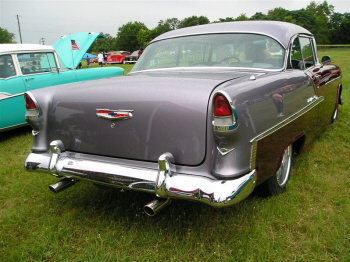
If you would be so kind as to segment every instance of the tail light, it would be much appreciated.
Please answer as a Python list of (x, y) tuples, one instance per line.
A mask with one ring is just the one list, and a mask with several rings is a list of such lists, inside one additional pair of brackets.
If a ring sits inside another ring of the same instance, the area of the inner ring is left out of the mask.
[(25, 114), (26, 119), (35, 119), (41, 117), (41, 110), (36, 101), (29, 93), (25, 93), (24, 95), (26, 111), (26, 116)]
[(232, 114), (232, 109), (230, 104), (224, 95), (219, 93), (220, 94), (215, 95), (214, 100), (214, 116), (218, 117), (231, 116)]
[(213, 104), (213, 126), (215, 131), (224, 131), (231, 130), (235, 128), (237, 124), (236, 119), (235, 109), (231, 100), (227, 94), (223, 92), (218, 92), (218, 93), (214, 95)]

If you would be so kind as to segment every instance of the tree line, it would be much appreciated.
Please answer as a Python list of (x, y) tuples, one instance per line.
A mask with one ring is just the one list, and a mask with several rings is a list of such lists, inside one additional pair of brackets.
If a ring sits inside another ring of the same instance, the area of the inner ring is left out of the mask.
[(159, 21), (157, 26), (153, 29), (148, 29), (144, 23), (140, 22), (129, 22), (119, 27), (116, 37), (113, 37), (107, 34), (108, 40), (99, 40), (94, 43), (90, 50), (92, 52), (97, 52), (101, 50), (120, 50), (133, 51), (144, 47), (153, 39), (161, 34), (175, 29), (204, 24), (237, 21), (260, 20), (264, 20), (283, 21), (293, 23), (301, 26), (307, 29), (314, 34), (318, 44), (350, 44), (350, 13), (338, 13), (334, 11), (334, 6), (329, 4), (325, 1), (321, 3), (317, 3), (312, 0), (309, 5), (304, 9), (290, 11), (280, 7), (269, 10), (267, 14), (259, 12), (255, 13), (252, 17), (247, 17), (246, 14), (242, 14), (235, 18), (231, 17), (221, 18), (217, 21), (210, 21), (206, 16), (193, 16), (180, 20), (173, 18)]
[[(235, 18), (231, 17), (221, 18), (216, 21), (210, 21), (206, 16), (193, 16), (180, 20), (176, 18), (172, 18), (159, 21), (157, 26), (150, 30), (143, 22), (129, 22), (119, 27), (115, 37), (107, 33), (102, 32), (108, 39), (97, 39), (88, 52), (93, 52), (117, 50), (133, 51), (144, 47), (153, 39), (163, 33), (176, 29), (192, 26), (205, 24), (235, 21), (264, 20), (283, 21), (293, 23), (301, 26), (307, 29), (314, 34), (318, 44), (332, 45), (333, 44), (350, 44), (350, 13), (338, 13), (334, 11), (334, 6), (329, 4), (325, 1), (321, 3), (317, 3), (312, 0), (307, 7), (299, 10), (290, 11), (280, 7), (269, 10), (267, 14), (256, 12), (252, 17), (247, 17), (246, 14), (242, 14)], [(0, 28), (0, 43), (7, 43), (12, 42), (14, 38), (14, 34), (10, 33), (5, 29)]]

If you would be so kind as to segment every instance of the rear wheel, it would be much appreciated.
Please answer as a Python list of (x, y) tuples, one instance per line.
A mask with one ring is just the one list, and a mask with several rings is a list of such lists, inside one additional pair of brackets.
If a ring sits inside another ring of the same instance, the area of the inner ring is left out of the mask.
[(279, 168), (275, 174), (259, 186), (258, 194), (259, 192), (262, 196), (266, 196), (266, 197), (270, 196), (277, 195), (284, 192), (290, 176), (292, 164), (292, 154), (293, 156), (292, 144), (290, 144), (285, 150), (283, 154), (282, 160), (280, 164)]

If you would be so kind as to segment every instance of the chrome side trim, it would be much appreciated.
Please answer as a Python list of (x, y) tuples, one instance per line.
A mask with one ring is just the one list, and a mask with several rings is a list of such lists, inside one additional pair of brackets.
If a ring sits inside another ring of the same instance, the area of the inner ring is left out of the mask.
[(250, 140), (251, 146), (251, 155), (250, 166), (251, 164), (250, 170), (254, 170), (256, 165), (256, 161), (257, 145), (258, 141), (268, 136), (282, 128), (303, 115), (315, 107), (319, 104), (324, 100), (324, 97), (317, 97), (317, 100), (314, 100), (314, 102), (308, 105), (302, 109), (278, 124), (269, 129)]
[(1, 92), (0, 93), (0, 101), (3, 100), (9, 99), (15, 97), (24, 95), (24, 93), (21, 93), (13, 95), (9, 93)]
[(23, 127), (28, 125), (29, 124), (25, 122), (25, 123), (18, 124), (13, 126), (2, 128), (0, 128), (0, 132), (6, 131), (18, 128)]
[(328, 81), (323, 85), (326, 85), (333, 83), (332, 82), (340, 80), (342, 77), (341, 75), (336, 78), (334, 78)]
[(152, 193), (162, 198), (181, 199), (201, 202), (216, 207), (230, 206), (241, 201), (249, 195), (255, 187), (257, 176), (255, 170), (240, 177), (232, 180), (217, 180), (201, 175), (180, 173), (176, 172), (176, 167), (173, 163), (173, 158), (170, 153), (166, 153), (160, 156), (158, 162), (158, 168), (152, 169), (152, 168), (128, 166), (109, 162), (105, 162), (83, 158), (72, 157), (64, 151), (64, 146), (61, 141), (53, 141), (50, 145), (51, 153), (40, 154), (34, 153), (29, 154), (25, 162), (25, 166), (26, 170), (31, 171), (42, 172), (78, 180), (84, 180), (99, 184), (125, 189)]
[[(152, 40), (148, 45), (152, 44), (156, 42), (161, 41), (168, 39), (182, 37), (192, 36), (203, 35), (222, 34), (231, 34), (235, 33), (244, 34), (254, 34), (258, 35), (267, 36), (279, 43), (283, 47), (286, 49), (286, 48), (278, 39), (273, 36), (269, 34), (262, 33), (258, 31), (243, 31), (245, 30), (239, 31), (233, 31), (235, 32), (228, 30), (220, 30), (222, 31), (217, 31), (215, 32), (211, 31), (196, 33), (189, 33), (183, 34), (176, 36), (171, 36)], [(302, 35), (307, 35), (305, 34), (304, 34)]]
[(220, 153), (220, 154), (224, 156), (228, 154), (229, 153), (235, 149), (233, 148), (229, 149), (225, 148), (221, 148), (217, 147), (217, 149)]
[(211, 72), (215, 69), (222, 70), (222, 72), (237, 72), (237, 70), (242, 70), (242, 72), (246, 72), (248, 74), (252, 74), (253, 71), (255, 73), (253, 74), (258, 74), (262, 72), (280, 72), (284, 70), (284, 67), (283, 67), (276, 69), (253, 68), (247, 67), (214, 67), (205, 66), (201, 67), (176, 67), (166, 68), (146, 69), (129, 72), (128, 75), (137, 74), (145, 72), (148, 73), (146, 72), (168, 71), (170, 72), (179, 70), (189, 72), (207, 72), (205, 71)]

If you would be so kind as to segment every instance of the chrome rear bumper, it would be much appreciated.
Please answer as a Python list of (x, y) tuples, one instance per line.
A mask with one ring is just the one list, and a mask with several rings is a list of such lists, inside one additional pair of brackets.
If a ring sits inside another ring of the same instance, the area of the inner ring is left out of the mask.
[(78, 180), (84, 180), (99, 184), (125, 189), (153, 193), (161, 198), (183, 199), (201, 202), (216, 207), (223, 207), (232, 205), (241, 201), (249, 195), (255, 187), (256, 179), (256, 174), (255, 170), (239, 178), (231, 180), (216, 180), (203, 176), (191, 174), (176, 173), (176, 167), (173, 163), (173, 158), (170, 153), (166, 153), (160, 156), (158, 162), (158, 169), (142, 168), (81, 158), (70, 157), (65, 153), (64, 144), (60, 141), (54, 141), (50, 144), (51, 154), (41, 154), (33, 153), (29, 154), (25, 162), (25, 168), (29, 171), (43, 172), (58, 176), (62, 176)]

